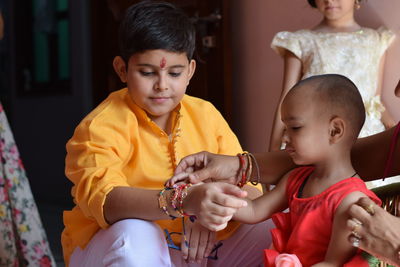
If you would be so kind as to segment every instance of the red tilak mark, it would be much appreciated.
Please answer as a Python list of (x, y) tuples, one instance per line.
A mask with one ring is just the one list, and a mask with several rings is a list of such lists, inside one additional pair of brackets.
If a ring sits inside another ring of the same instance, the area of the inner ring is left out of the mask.
[(166, 66), (166, 62), (167, 63), (165, 58), (163, 57), (160, 63), (160, 67), (163, 68)]

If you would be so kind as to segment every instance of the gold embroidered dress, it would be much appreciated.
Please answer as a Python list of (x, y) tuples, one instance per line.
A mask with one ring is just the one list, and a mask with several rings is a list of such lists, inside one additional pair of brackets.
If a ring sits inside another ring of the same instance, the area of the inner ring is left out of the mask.
[[(276, 34), (272, 42), (271, 46), (279, 55), (284, 56), (286, 50), (290, 51), (302, 61), (302, 79), (315, 75), (334, 73), (344, 75), (354, 82), (358, 88), (363, 100), (366, 110), (366, 121), (360, 133), (359, 137), (363, 137), (384, 131), (385, 127), (381, 121), (381, 114), (385, 109), (381, 102), (380, 95), (377, 95), (377, 90), (379, 79), (379, 71), (380, 61), (385, 52), (395, 38), (394, 33), (383, 27), (376, 30), (368, 28), (363, 28), (354, 32), (340, 32), (336, 33), (318, 32), (306, 29), (293, 32), (282, 31)], [(400, 181), (400, 177), (398, 176), (383, 181), (379, 180), (366, 183), (369, 188)]]
[(395, 36), (391, 31), (382, 27), (377, 30), (367, 28), (363, 28), (355, 32), (342, 32), (336, 33), (318, 32), (310, 30), (301, 30), (294, 32), (288, 32), (286, 31), (277, 33), (272, 42), (271, 47), (278, 53), (283, 56), (286, 50), (290, 51), (302, 61), (302, 79), (315, 75), (332, 73), (344, 75), (353, 81), (356, 85), (360, 92), (365, 105), (367, 114), (365, 123), (360, 133), (360, 137), (368, 136), (385, 130), (384, 126), (381, 121), (381, 112), (385, 111), (380, 99), (380, 96), (376, 94), (379, 78), (379, 64), (383, 55), (393, 40)]

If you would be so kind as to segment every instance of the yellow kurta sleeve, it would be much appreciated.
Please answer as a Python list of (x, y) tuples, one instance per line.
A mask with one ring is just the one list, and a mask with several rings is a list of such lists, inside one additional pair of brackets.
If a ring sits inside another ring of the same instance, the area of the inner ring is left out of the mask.
[(72, 138), (67, 144), (66, 171), (66, 175), (74, 184), (72, 192), (75, 202), (86, 217), (96, 221), (100, 227), (104, 228), (108, 226), (104, 218), (103, 207), (106, 196), (115, 186), (128, 186), (127, 180), (122, 170), (124, 164), (130, 153), (132, 153), (133, 147), (129, 142), (129, 137), (126, 130), (121, 123), (116, 122), (116, 118), (110, 118), (101, 114), (97, 114), (95, 118), (90, 117), (84, 120), (77, 128)]

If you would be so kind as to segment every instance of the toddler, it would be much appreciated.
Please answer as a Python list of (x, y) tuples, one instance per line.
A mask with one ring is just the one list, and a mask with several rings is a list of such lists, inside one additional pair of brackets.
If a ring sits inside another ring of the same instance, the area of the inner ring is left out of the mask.
[[(362, 197), (368, 196), (379, 205), (380, 201), (375, 194), (368, 190), (353, 168), (350, 156), (351, 148), (356, 140), (365, 120), (365, 112), (363, 103), (357, 87), (347, 78), (340, 75), (328, 74), (306, 78), (295, 85), (288, 93), (282, 103), (281, 112), (285, 130), (283, 140), (286, 145), (285, 149), (297, 165), (304, 165), (287, 173), (272, 191), (252, 201), (248, 201), (248, 206), (239, 209), (232, 219), (245, 223), (257, 223), (272, 217), (277, 228), (272, 230), (274, 249), (265, 250), (266, 266), (274, 266), (288, 260), (306, 266), (343, 266), (347, 261), (348, 266), (358, 266), (363, 261), (361, 257), (352, 257), (356, 251), (347, 240), (349, 234), (346, 225), (348, 208)], [(289, 213), (275, 213), (284, 210), (289, 207)]]

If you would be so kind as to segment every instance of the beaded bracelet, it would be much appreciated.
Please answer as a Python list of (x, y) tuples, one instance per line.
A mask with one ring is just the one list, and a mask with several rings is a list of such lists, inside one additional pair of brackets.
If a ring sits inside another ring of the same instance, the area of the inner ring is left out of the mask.
[(184, 212), (183, 207), (183, 201), (186, 197), (188, 188), (192, 186), (192, 184), (182, 184), (180, 185), (175, 187), (174, 190), (173, 194), (171, 196), (171, 201), (170, 199), (171, 205), (174, 209), (181, 217), (186, 216), (191, 216)]
[(186, 184), (186, 186), (182, 189), (179, 199), (178, 197), (179, 203), (179, 213), (183, 215), (184, 216), (190, 216), (190, 215), (184, 212), (183, 207), (183, 201), (186, 197), (187, 196), (188, 188), (192, 186), (192, 184)]
[(191, 187), (191, 184), (184, 184), (179, 187), (180, 190), (177, 199), (176, 211), (183, 216), (190, 216), (184, 212), (183, 207), (183, 201), (186, 197), (187, 195), (188, 188)]
[(178, 218), (169, 213), (168, 211), (167, 204), (168, 206), (167, 201), (164, 195), (164, 194), (167, 190), (171, 190), (173, 188), (168, 188), (166, 187), (160, 191), (158, 200), (159, 206), (164, 212), (167, 215), (172, 219)]

